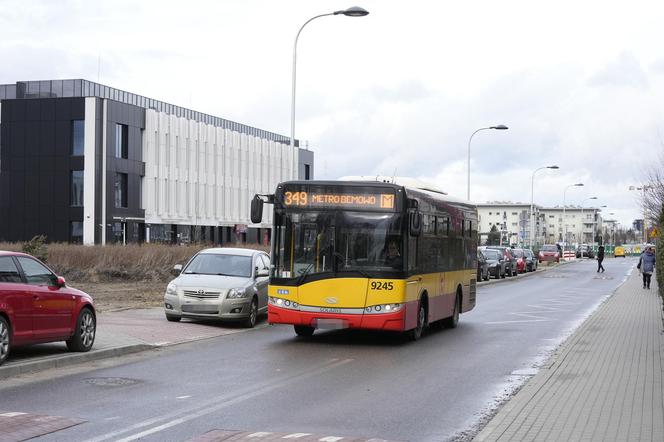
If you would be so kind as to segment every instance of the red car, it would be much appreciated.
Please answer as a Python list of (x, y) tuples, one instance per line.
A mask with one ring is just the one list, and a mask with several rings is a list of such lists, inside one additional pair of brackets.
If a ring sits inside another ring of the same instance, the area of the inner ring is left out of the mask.
[(96, 314), (92, 298), (86, 293), (66, 286), (64, 278), (58, 276), (40, 261), (33, 257), (24, 253), (0, 251), (0, 365), (6, 360), (12, 347), (57, 341), (65, 341), (70, 351), (87, 352), (93, 347), (96, 331)]
[(525, 273), (527, 270), (526, 256), (524, 250), (519, 248), (515, 248), (511, 250), (513, 256), (516, 260), (516, 269), (517, 273)]
[(538, 255), (538, 259), (539, 263), (545, 262), (560, 262), (560, 253), (557, 245), (552, 245), (544, 244), (540, 250)]

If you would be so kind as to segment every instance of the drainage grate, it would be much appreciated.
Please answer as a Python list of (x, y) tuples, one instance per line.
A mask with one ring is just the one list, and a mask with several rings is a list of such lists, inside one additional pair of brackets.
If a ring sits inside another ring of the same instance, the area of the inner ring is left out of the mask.
[(85, 383), (92, 385), (104, 387), (116, 387), (132, 385), (138, 384), (141, 381), (134, 379), (129, 378), (113, 377), (103, 377), (101, 378), (89, 378), (84, 380)]

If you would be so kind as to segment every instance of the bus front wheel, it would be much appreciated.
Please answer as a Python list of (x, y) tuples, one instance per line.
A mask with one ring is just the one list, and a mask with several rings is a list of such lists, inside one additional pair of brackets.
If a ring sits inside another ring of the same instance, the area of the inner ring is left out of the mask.
[(294, 329), (297, 336), (304, 337), (311, 337), (315, 331), (314, 327), (299, 325), (294, 325)]
[(418, 315), (417, 319), (417, 323), (416, 327), (408, 332), (408, 336), (411, 340), (415, 341), (419, 339), (422, 335), (423, 331), (426, 326), (426, 311), (423, 299), (421, 299), (419, 303)]

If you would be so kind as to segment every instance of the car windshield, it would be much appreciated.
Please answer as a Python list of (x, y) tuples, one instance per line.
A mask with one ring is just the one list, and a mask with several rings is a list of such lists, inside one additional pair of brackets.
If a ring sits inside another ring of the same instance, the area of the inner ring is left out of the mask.
[(372, 277), (381, 272), (403, 271), (402, 218), (400, 214), (340, 211), (303, 212), (287, 212), (276, 215), (276, 238), (273, 276), (279, 278), (303, 278), (307, 275), (330, 272), (358, 273), (366, 277)]
[(556, 246), (554, 245), (544, 245), (541, 250), (543, 251), (550, 252), (557, 252), (558, 250)]
[(523, 251), (518, 249), (513, 249), (512, 252), (513, 257), (522, 258), (524, 255)]
[(487, 249), (483, 251), (483, 253), (486, 257), (488, 259), (494, 260), (498, 260), (500, 256), (499, 252), (497, 250), (493, 250)]
[(197, 274), (218, 275), (244, 277), (251, 277), (251, 256), (244, 256), (227, 254), (199, 253), (191, 260), (183, 271), (184, 274)]

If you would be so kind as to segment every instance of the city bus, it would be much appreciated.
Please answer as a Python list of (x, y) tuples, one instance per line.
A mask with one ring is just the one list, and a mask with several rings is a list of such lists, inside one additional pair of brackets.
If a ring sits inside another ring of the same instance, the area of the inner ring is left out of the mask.
[(417, 341), (428, 326), (457, 327), (460, 314), (474, 309), (476, 300), (477, 232), (478, 220), (476, 207), (468, 202), (453, 198), (439, 190), (418, 182), (409, 185), (392, 182), (358, 181), (292, 181), (279, 184), (274, 194), (254, 196), (251, 206), (252, 223), (261, 223), (264, 202), (273, 204), (273, 226), (269, 288), (268, 319), (269, 324), (292, 324), (297, 336), (311, 336), (316, 329), (334, 329), (343, 328), (400, 331)]

